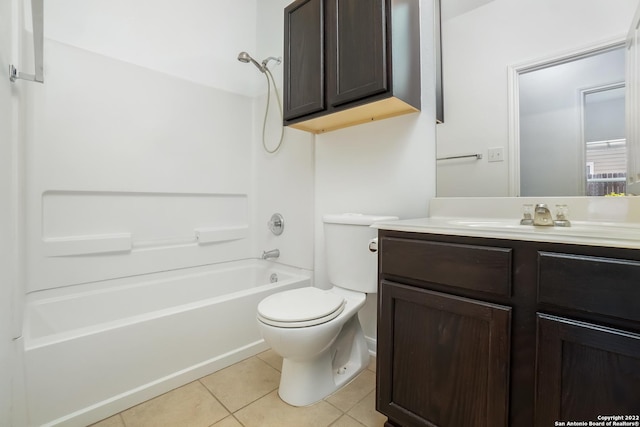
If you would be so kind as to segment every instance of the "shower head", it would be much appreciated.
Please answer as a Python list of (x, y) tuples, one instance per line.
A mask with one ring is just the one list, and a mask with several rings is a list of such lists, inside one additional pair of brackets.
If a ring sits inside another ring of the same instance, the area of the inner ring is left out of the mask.
[(237, 59), (241, 62), (246, 63), (253, 63), (263, 74), (265, 71), (265, 67), (266, 65), (263, 61), (263, 65), (261, 65), (250, 56), (247, 52), (243, 51), (241, 52), (240, 52)]

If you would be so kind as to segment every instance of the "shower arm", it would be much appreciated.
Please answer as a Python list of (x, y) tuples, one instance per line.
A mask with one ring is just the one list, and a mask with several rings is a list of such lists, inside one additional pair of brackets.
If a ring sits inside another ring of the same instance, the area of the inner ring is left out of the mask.
[(282, 58), (280, 57), (275, 57), (271, 56), (264, 59), (261, 64), (263, 68), (267, 68), (267, 66), (268, 62), (272, 60), (276, 62), (277, 66), (278, 65), (282, 62)]
[(13, 64), (9, 65), (9, 76), (11, 81), (14, 82), (19, 79), (42, 83), (44, 82), (43, 71), (43, 21), (44, 17), (43, 6), (43, 0), (31, 0), (31, 7), (34, 47), (34, 57), (35, 75), (19, 72)]

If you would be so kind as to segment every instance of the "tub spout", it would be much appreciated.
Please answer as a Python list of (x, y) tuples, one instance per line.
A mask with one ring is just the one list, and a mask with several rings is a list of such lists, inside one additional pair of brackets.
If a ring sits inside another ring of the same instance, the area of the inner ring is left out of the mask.
[(272, 249), (274, 250), (264, 251), (263, 250), (262, 259), (266, 259), (277, 258), (280, 256), (280, 251), (277, 249)]

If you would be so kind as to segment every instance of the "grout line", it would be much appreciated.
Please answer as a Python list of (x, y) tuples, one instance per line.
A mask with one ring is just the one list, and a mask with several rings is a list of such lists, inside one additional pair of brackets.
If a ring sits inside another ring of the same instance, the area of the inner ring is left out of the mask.
[[(193, 381), (198, 383), (207, 390), (208, 393), (227, 411), (227, 415), (209, 426), (210, 427), (222, 421), (230, 416), (238, 422), (242, 427), (246, 426), (234, 415), (241, 410), (251, 405), (270, 394), (278, 390), (277, 386), (273, 389), (258, 397), (252, 401), (232, 412), (201, 380), (201, 379), (210, 375), (206, 375)], [(359, 420), (350, 415), (349, 412), (369, 396), (371, 392), (368, 392), (363, 398), (359, 400), (347, 410), (345, 411), (337, 407), (327, 400), (331, 395), (321, 399), (342, 414), (328, 426), (332, 426), (341, 418), (346, 416), (357, 422), (360, 425), (367, 426)], [(279, 370), (263, 359), (259, 357), (259, 354), (243, 359), (243, 361), (248, 359), (255, 358), (277, 372), (281, 376), (281, 370)], [(126, 409), (116, 414), (124, 427), (128, 427), (122, 414), (127, 410), (146, 402), (143, 402)], [(367, 366), (366, 370), (377, 376), (376, 372)], [(174, 389), (162, 394), (166, 394), (176, 389)]]
[(226, 407), (222, 401), (216, 397), (214, 393), (209, 389), (207, 388), (205, 384), (200, 381), (202, 377), (196, 380), (197, 381), (198, 381), (202, 387), (204, 387), (211, 396), (228, 412), (227, 416), (232, 415), (233, 415), (233, 413), (230, 409)]
[(220, 420), (219, 420), (208, 426), (208, 427), (212, 427), (218, 423), (219, 423), (225, 420), (225, 419), (232, 418), (237, 421), (237, 422), (240, 426), (244, 427), (246, 426), (232, 414), (230, 414), (228, 415)]
[(321, 400), (338, 410), (344, 415), (348, 414), (347, 413), (347, 412), (329, 402), (330, 401), (326, 400), (334, 394), (332, 394)]
[(335, 426), (338, 421), (344, 417), (347, 417), (354, 422), (363, 427), (367, 427), (366, 425), (362, 423), (358, 420), (351, 416), (346, 413), (344, 413), (344, 414), (331, 424), (330, 423), (329, 427)]
[[(273, 389), (262, 395), (258, 397), (252, 401), (241, 407), (232, 412), (220, 399), (218, 399), (212, 391), (206, 387), (206, 385), (200, 381), (203, 377), (202, 377), (197, 380), (223, 407), (230, 415), (232, 415), (254, 403), (268, 395), (274, 391), (278, 390), (277, 386)], [(240, 363), (249, 359), (254, 358), (258, 359), (268, 367), (275, 370), (278, 374), (282, 374), (278, 370), (265, 361), (255, 355), (236, 363)]]
[(234, 414), (230, 415), (242, 426), (245, 427), (245, 426), (237, 417), (236, 418)]

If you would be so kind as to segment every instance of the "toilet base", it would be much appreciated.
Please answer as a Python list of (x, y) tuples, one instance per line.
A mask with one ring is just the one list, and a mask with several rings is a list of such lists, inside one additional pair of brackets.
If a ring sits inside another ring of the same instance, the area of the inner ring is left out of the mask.
[(367, 367), (369, 360), (369, 353), (364, 335), (356, 313), (343, 327), (335, 341), (327, 349), (311, 360), (300, 361), (285, 358), (283, 361), (280, 385), (278, 392), (282, 400), (293, 406), (305, 406), (310, 405), (328, 396), (346, 384)]

